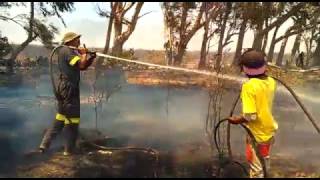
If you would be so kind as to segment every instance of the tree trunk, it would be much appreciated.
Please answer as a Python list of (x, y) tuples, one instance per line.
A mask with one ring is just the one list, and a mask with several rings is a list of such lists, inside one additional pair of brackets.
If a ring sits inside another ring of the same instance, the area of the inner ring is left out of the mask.
[(117, 56), (121, 56), (121, 55), (123, 52), (123, 46), (124, 42), (119, 41), (115, 41), (113, 46), (112, 49), (112, 55)]
[(169, 65), (173, 65), (174, 60), (173, 51), (173, 39), (172, 30), (170, 27), (169, 32), (169, 46), (170, 46), (169, 50), (168, 54), (169, 52), (169, 56), (168, 59), (169, 57), (167, 64)]
[(186, 47), (185, 43), (186, 44), (187, 43), (181, 42), (181, 44), (179, 44), (177, 53), (174, 57), (174, 65), (176, 66), (180, 66), (182, 62), (183, 57), (185, 53)]
[[(269, 26), (263, 29), (259, 27), (258, 28), (259, 30), (255, 32), (255, 37), (254, 42), (252, 47), (254, 48), (261, 49), (262, 45), (262, 41), (264, 34), (268, 33), (269, 31), (275, 27), (279, 27), (280, 26), (287, 20), (303, 7), (304, 7), (305, 3), (301, 2), (300, 3), (291, 8), (286, 14), (284, 14), (271, 23)], [(260, 24), (259, 26), (261, 26)]]
[[(113, 20), (114, 22), (115, 6), (117, 5), (113, 5), (113, 2), (110, 2), (110, 5), (111, 11), (108, 23), (107, 34), (105, 44), (105, 46), (103, 50), (103, 53), (106, 54), (108, 53), (110, 44), (110, 40), (112, 31)], [(102, 57), (98, 57), (96, 63), (96, 68), (100, 68), (101, 67), (104, 60), (104, 58)], [(115, 2), (115, 4), (117, 3), (119, 2)]]
[[(270, 33), (266, 33), (264, 36), (263, 41), (262, 50), (264, 53), (268, 42), (268, 34)], [(268, 17), (265, 21), (265, 26), (268, 27)]]
[[(176, 52), (174, 59), (174, 65), (179, 65), (182, 63), (182, 59), (184, 54), (186, 50), (186, 47), (188, 43), (195, 33), (205, 24), (201, 22), (201, 21), (204, 11), (204, 3), (202, 3), (199, 14), (197, 16), (195, 22), (189, 31), (185, 31), (187, 30), (182, 28), (181, 27), (186, 25), (190, 23), (184, 22), (183, 22), (185, 18), (184, 15), (179, 18), (181, 18), (180, 20), (181, 24), (178, 29), (180, 37), (179, 41), (175, 42), (174, 41), (174, 46), (175, 46), (177, 50), (173, 52)], [(185, 10), (186, 9), (183, 9), (183, 13)]]
[(274, 32), (270, 45), (268, 54), (267, 58), (268, 62), (272, 62), (273, 61), (274, 51), (275, 46), (276, 42), (275, 42), (278, 29), (279, 29), (279, 26), (277, 26)]
[(112, 50), (112, 54), (118, 56), (122, 54), (123, 50), (123, 46), (124, 44), (128, 39), (134, 30), (139, 16), (138, 16), (143, 5), (143, 2), (138, 2), (133, 15), (130, 22), (129, 22), (127, 26), (127, 30), (124, 32), (122, 32), (122, 22), (124, 19), (124, 17), (125, 13), (133, 6), (129, 6), (128, 8), (123, 7), (122, 3), (118, 3), (120, 4), (117, 9), (116, 12), (114, 24), (115, 32), (115, 36)]
[(262, 35), (257, 35), (254, 40), (254, 42), (252, 46), (252, 48), (259, 50), (261, 50), (262, 46), (263, 37), (265, 36)]
[(219, 41), (218, 48), (218, 54), (215, 65), (215, 70), (219, 70), (220, 68), (221, 63), (222, 59), (223, 49), (223, 42), (226, 26), (228, 18), (230, 13), (231, 7), (231, 3), (229, 2), (227, 2), (227, 8), (224, 14), (223, 20), (221, 28)]
[(318, 40), (316, 48), (313, 54), (313, 59), (312, 57), (313, 61), (313, 66), (320, 66), (320, 40)]
[(261, 49), (264, 53), (267, 45), (268, 38), (268, 34), (266, 34), (263, 39), (262, 45), (262, 49)]
[(241, 55), (242, 48), (243, 44), (244, 37), (247, 23), (247, 19), (244, 19), (240, 27), (238, 39), (236, 50), (234, 58), (232, 65), (234, 65), (238, 64), (238, 60)]
[(13, 71), (14, 62), (19, 54), (25, 47), (29, 45), (29, 43), (36, 39), (39, 36), (37, 35), (33, 36), (33, 29), (34, 23), (33, 25), (34, 17), (34, 2), (30, 2), (30, 16), (29, 23), (28, 36), (26, 40), (21, 44), (17, 46), (17, 47), (13, 49), (10, 57), (7, 62), (7, 71), (8, 73), (12, 73)]
[(122, 32), (122, 15), (118, 15), (121, 13), (122, 7), (122, 2), (120, 2), (116, 5), (115, 6), (115, 13), (117, 14), (114, 18), (114, 35), (112, 51), (112, 55), (119, 56), (122, 52), (122, 48), (119, 41), (119, 37), (121, 36)]
[(291, 51), (291, 62), (294, 62), (295, 60), (296, 55), (300, 48), (301, 34), (297, 34), (295, 39), (293, 47)]
[(256, 30), (255, 29), (254, 37), (254, 41), (252, 47), (253, 48), (259, 50), (263, 49), (262, 48), (262, 44), (264, 36), (264, 35), (265, 34), (261, 33), (263, 29), (263, 22), (259, 23)]
[(209, 22), (208, 18), (208, 14), (206, 11), (206, 15), (205, 22), (206, 20), (204, 27), (204, 31), (202, 43), (201, 49), (200, 60), (198, 65), (198, 69), (204, 69), (206, 66), (207, 47), (208, 37)]
[(112, 30), (113, 21), (114, 21), (115, 8), (114, 8), (118, 2), (115, 2), (115, 5), (113, 5), (113, 2), (110, 2), (111, 12), (108, 25), (107, 34), (105, 46), (103, 52), (103, 53), (107, 54), (105, 53), (108, 53), (109, 49), (110, 41)]
[(277, 60), (276, 61), (276, 65), (281, 66), (282, 66), (284, 54), (288, 38), (285, 38), (282, 43), (281, 46), (278, 56)]
[(175, 41), (173, 45), (177, 51), (178, 52), (174, 51), (175, 53), (174, 57), (174, 61), (173, 63), (178, 66), (181, 65), (183, 56), (185, 52), (185, 49), (182, 48), (184, 47), (183, 45), (186, 40), (186, 30), (188, 10), (189, 10), (188, 4), (187, 2), (183, 2), (181, 11), (181, 19), (180, 21), (181, 23), (178, 30), (179, 32), (179, 37), (180, 41), (176, 42), (178, 43), (177, 45)]
[(169, 11), (170, 11), (169, 8), (170, 10), (168, 3), (164, 1), (162, 9), (163, 7), (164, 23), (164, 32), (165, 38), (166, 40), (164, 45), (165, 55), (166, 64), (169, 65), (173, 65), (173, 55), (172, 57), (173, 52), (172, 45), (173, 45), (173, 41), (171, 21), (174, 18), (171, 18)]
[(306, 63), (304, 67), (307, 68), (308, 68), (310, 64), (310, 60), (312, 55), (311, 49), (312, 49), (313, 42), (316, 31), (315, 29), (312, 29), (311, 34), (311, 38), (309, 40), (309, 48), (306, 55), (305, 61)]
[[(272, 40), (271, 46), (269, 51), (269, 53), (272, 53), (269, 57), (272, 57), (273, 56), (273, 51), (275, 44), (281, 41), (281, 40), (289, 38), (289, 37), (294, 35), (299, 34), (301, 35), (302, 32), (306, 31), (313, 28), (314, 26), (312, 25), (310, 26), (306, 26), (303, 28), (301, 27), (299, 28), (292, 26), (288, 28), (285, 34), (277, 38)], [(296, 29), (295, 31), (291, 31), (294, 29)], [(291, 60), (291, 56), (290, 58), (287, 60)], [(297, 37), (301, 39), (301, 37)], [(298, 47), (299, 49), (299, 45), (298, 43)], [(270, 60), (272, 58), (268, 59)]]
[[(304, 60), (305, 60), (309, 57), (307, 57), (310, 50), (309, 43), (308, 44), (308, 40), (305, 36), (304, 38), (304, 42), (306, 49), (306, 53), (304, 53)], [(305, 64), (304, 61), (303, 63)]]

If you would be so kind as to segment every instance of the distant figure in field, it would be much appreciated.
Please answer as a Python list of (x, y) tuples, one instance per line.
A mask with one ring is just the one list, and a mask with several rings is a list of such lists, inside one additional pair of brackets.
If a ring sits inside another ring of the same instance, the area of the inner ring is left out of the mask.
[(301, 67), (303, 70), (304, 66), (304, 53), (302, 50), (301, 54), (300, 52), (296, 60), (296, 65), (297, 67)]

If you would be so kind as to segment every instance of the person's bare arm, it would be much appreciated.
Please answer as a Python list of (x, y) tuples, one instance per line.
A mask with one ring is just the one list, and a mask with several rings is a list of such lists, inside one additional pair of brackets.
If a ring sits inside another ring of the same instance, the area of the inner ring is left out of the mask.
[(229, 117), (229, 122), (233, 124), (238, 124), (245, 123), (256, 120), (257, 118), (257, 114), (255, 113), (249, 113), (251, 114), (246, 114), (239, 116), (237, 116)]

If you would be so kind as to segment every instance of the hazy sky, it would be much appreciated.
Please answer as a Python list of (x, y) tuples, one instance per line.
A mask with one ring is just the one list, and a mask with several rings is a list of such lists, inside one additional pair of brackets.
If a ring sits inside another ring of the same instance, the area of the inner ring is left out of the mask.
[[(71, 13), (64, 13), (63, 17), (67, 25), (66, 29), (57, 17), (48, 19), (48, 21), (53, 23), (59, 27), (60, 33), (56, 37), (56, 41), (60, 41), (64, 33), (70, 31), (74, 31), (82, 34), (81, 42), (87, 44), (87, 47), (103, 47), (105, 43), (106, 33), (108, 23), (108, 19), (97, 15), (97, 4), (103, 9), (109, 8), (109, 3), (83, 2), (75, 2), (75, 11)], [(141, 14), (151, 11), (151, 13), (144, 16), (139, 20), (133, 33), (129, 39), (125, 44), (124, 48), (145, 49), (153, 49), (158, 50), (163, 48), (164, 38), (164, 31), (162, 10), (159, 2), (145, 2), (141, 10)], [(24, 30), (20, 27), (12, 23), (0, 21), (0, 27), (2, 34), (8, 37), (10, 42), (19, 43), (25, 40), (27, 36)], [(203, 30), (201, 30), (189, 41), (188, 50), (200, 50)], [(253, 34), (251, 30), (246, 33), (243, 47), (246, 48), (251, 47), (253, 39)], [(30, 8), (24, 7), (19, 8), (11, 8), (9, 11), (12, 17), (18, 13), (28, 13)], [(287, 46), (286, 52), (290, 52), (293, 44), (294, 36), (289, 39)], [(237, 36), (233, 36), (234, 43), (231, 43), (228, 48), (234, 51), (236, 46)], [(290, 22), (286, 22), (287, 25), (282, 26), (286, 28), (280, 28), (278, 35), (279, 36), (283, 33)], [(269, 35), (269, 41), (271, 39), (273, 32), (272, 30)], [(278, 51), (281, 43), (276, 46), (276, 51)], [(217, 46), (213, 46), (211, 50), (216, 50)], [(34, 42), (31, 44), (41, 44), (38, 42)], [(4, 13), (2, 10), (0, 13)]]

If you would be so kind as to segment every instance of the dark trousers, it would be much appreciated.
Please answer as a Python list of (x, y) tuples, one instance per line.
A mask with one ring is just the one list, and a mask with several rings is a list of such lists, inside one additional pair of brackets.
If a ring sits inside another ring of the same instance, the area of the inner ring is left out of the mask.
[(57, 92), (58, 108), (58, 112), (56, 116), (56, 119), (53, 124), (51, 128), (48, 129), (45, 133), (39, 148), (47, 149), (50, 145), (52, 140), (64, 129), (65, 143), (65, 151), (69, 152), (73, 151), (75, 147), (78, 134), (79, 125), (80, 119), (80, 106), (79, 87), (76, 87), (66, 79), (61, 78), (59, 82)]
[(50, 147), (51, 143), (56, 137), (59, 133), (61, 133), (64, 128), (64, 135), (65, 139), (64, 146), (64, 150), (67, 152), (73, 152), (75, 148), (78, 135), (79, 124), (77, 123), (71, 123), (65, 124), (65, 122), (60, 120), (55, 120), (52, 127), (49, 128), (45, 133), (43, 137), (42, 141), (40, 145), (40, 148), (47, 149)]

